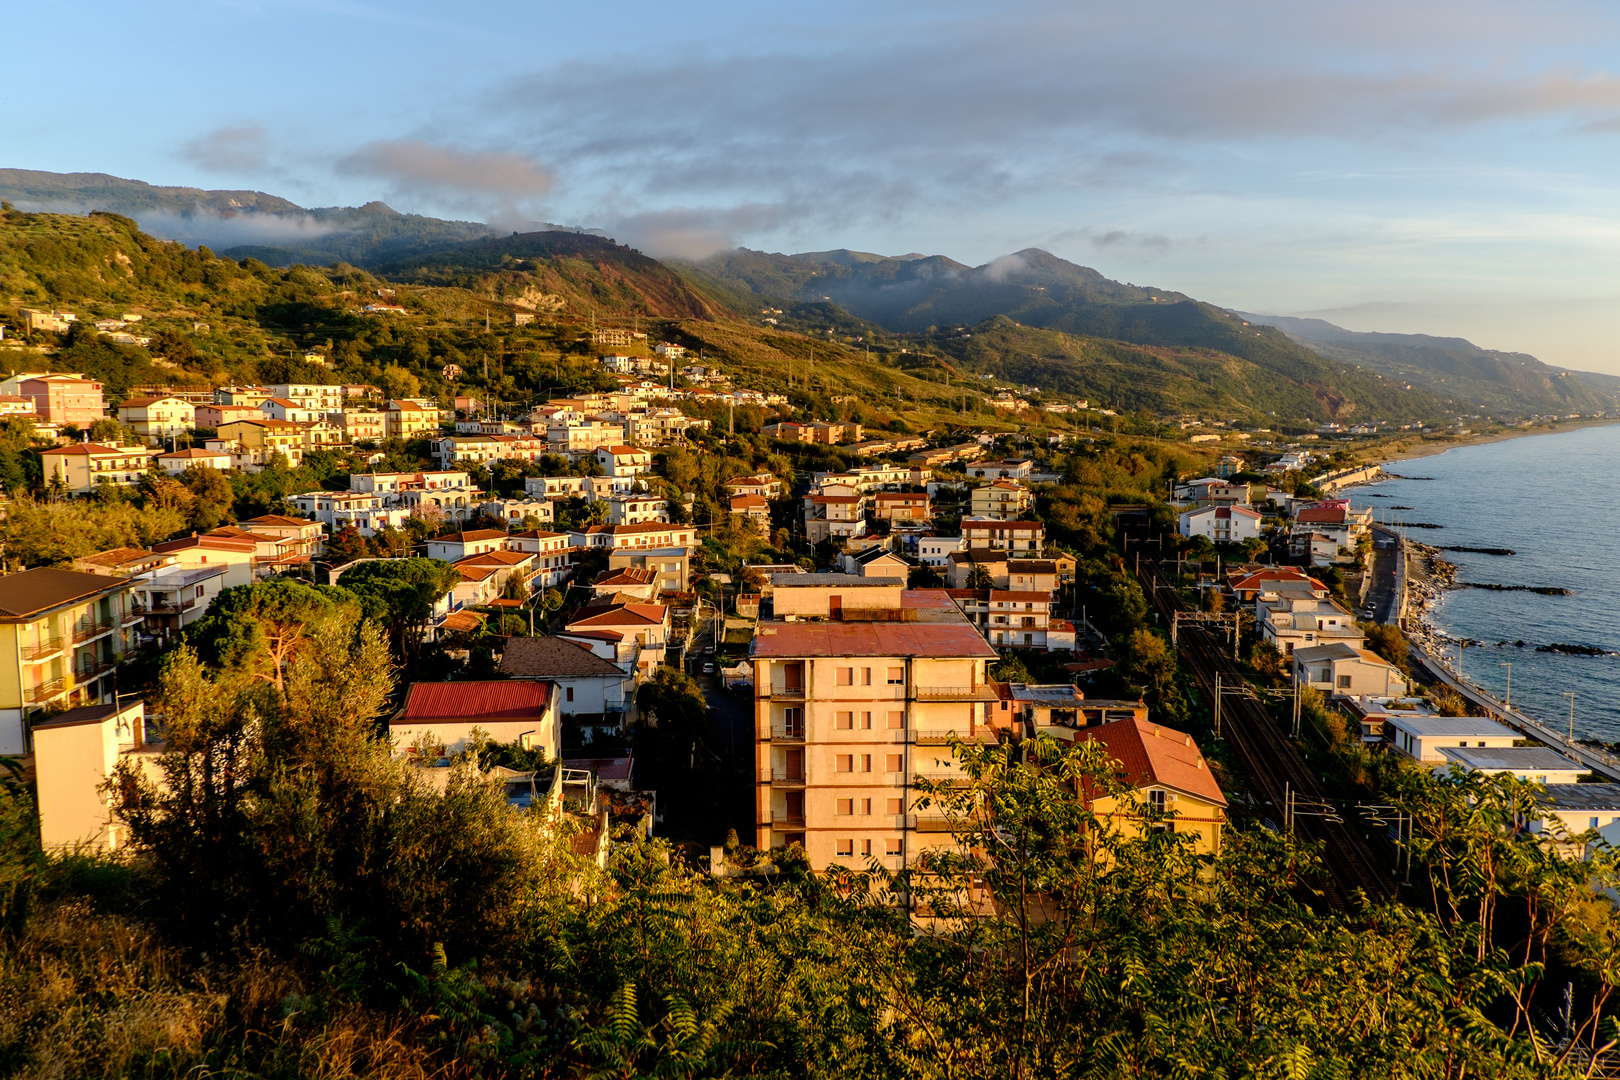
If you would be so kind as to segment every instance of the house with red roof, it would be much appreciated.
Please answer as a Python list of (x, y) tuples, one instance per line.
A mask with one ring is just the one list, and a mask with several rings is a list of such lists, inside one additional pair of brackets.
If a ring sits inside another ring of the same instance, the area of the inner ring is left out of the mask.
[(395, 751), (422, 760), (465, 751), (475, 732), (482, 732), (495, 742), (543, 750), (552, 761), (561, 755), (560, 696), (554, 683), (541, 680), (503, 680), (412, 683), (401, 711), (389, 721), (389, 732)]
[(1227, 803), (1208, 763), (1190, 735), (1143, 719), (1122, 719), (1077, 732), (1075, 739), (1100, 743), (1116, 765), (1117, 777), (1132, 789), (1134, 798), (1087, 792), (1092, 809), (1127, 836), (1138, 836), (1149, 829), (1192, 835), (1194, 850), (1201, 855), (1216, 855), (1220, 850)]

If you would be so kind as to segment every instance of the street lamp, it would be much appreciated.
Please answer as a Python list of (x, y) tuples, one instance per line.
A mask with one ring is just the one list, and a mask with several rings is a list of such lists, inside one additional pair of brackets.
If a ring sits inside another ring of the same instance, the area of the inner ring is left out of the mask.
[(1562, 696), (1569, 698), (1570, 703), (1569, 726), (1569, 742), (1572, 746), (1575, 740), (1574, 729), (1574, 722), (1575, 692), (1570, 691), (1568, 692), (1562, 692)]
[(1504, 705), (1506, 709), (1511, 710), (1511, 674), (1512, 662), (1504, 662), (1498, 665), (1506, 669), (1507, 679), (1504, 701)]

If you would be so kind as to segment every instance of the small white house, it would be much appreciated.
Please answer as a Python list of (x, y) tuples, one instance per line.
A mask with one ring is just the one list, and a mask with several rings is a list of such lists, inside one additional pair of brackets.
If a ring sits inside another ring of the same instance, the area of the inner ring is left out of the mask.
[(1294, 677), (1298, 683), (1310, 686), (1329, 696), (1336, 695), (1351, 697), (1397, 697), (1408, 693), (1408, 681), (1395, 666), (1373, 653), (1344, 641), (1338, 641), (1327, 644), (1295, 649), (1291, 655), (1294, 666)]
[(1517, 746), (1490, 748), (1442, 746), (1440, 751), (1447, 763), (1456, 768), (1495, 775), (1506, 773), (1519, 779), (1544, 784), (1573, 784), (1589, 772), (1588, 768), (1548, 747), (1540, 746)]
[(922, 536), (917, 539), (917, 555), (923, 565), (939, 568), (949, 567), (949, 555), (963, 549), (963, 541), (961, 537)]
[(1180, 516), (1179, 534), (1188, 537), (1203, 536), (1217, 544), (1238, 543), (1259, 537), (1262, 520), (1261, 514), (1242, 506), (1232, 505), (1212, 505), (1184, 512)]

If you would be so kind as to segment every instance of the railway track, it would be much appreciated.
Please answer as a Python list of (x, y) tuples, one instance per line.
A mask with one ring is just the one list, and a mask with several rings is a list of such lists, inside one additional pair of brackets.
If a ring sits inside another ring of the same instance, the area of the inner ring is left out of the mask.
[[(1269, 806), (1274, 823), (1283, 823), (1289, 794), (1309, 809), (1332, 807), (1317, 775), (1298, 748), (1279, 729), (1258, 699), (1233, 695), (1222, 703), (1222, 734), (1230, 744), (1255, 791)], [(1323, 862), (1331, 878), (1325, 891), (1329, 900), (1343, 910), (1351, 897), (1358, 888), (1375, 900), (1394, 896), (1392, 872), (1377, 861), (1366, 843), (1354, 830), (1354, 822), (1318, 812), (1295, 814), (1295, 829), (1307, 838), (1323, 842)], [(1248, 684), (1231, 659), (1222, 652), (1220, 642), (1199, 625), (1191, 624), (1178, 631), (1178, 648), (1205, 694), (1214, 701), (1217, 674), (1224, 688)], [(1154, 604), (1168, 625), (1176, 612), (1190, 610), (1156, 563), (1143, 559), (1138, 570)]]

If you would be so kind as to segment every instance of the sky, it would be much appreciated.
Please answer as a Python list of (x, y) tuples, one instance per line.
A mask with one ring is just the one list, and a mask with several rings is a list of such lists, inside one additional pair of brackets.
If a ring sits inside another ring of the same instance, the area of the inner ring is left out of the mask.
[(847, 247), (890, 254), (941, 253), (973, 265), (1034, 246), (1116, 277), (1252, 312), (1322, 317), (1352, 329), (1455, 335), (1574, 368), (1620, 372), (1620, 4), (1554, 0), (1357, 0), (1169, 0), (966, 3), (949, 0), (778, 5), (711, 0), (428, 4), (419, 0), (153, 0), (143, 3), (25, 4), (8, 13), (7, 77), (0, 80), (1, 167), (110, 173), (154, 183), (263, 190), (311, 207), (383, 200), (396, 209), (516, 227), (539, 220), (599, 228), (654, 255), (698, 256), (737, 245), (785, 252)]

